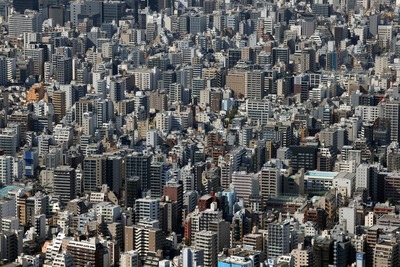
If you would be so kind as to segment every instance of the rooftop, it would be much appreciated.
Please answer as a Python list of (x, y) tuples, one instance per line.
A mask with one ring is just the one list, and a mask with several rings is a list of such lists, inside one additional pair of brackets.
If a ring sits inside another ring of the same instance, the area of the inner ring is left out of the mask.
[(24, 188), (20, 186), (15, 186), (9, 185), (11, 186), (6, 186), (0, 189), (0, 197), (7, 197), (10, 191), (14, 191)]
[(304, 174), (307, 176), (312, 177), (332, 177), (332, 178), (338, 175), (340, 173), (336, 172), (331, 172), (315, 171), (308, 171)]

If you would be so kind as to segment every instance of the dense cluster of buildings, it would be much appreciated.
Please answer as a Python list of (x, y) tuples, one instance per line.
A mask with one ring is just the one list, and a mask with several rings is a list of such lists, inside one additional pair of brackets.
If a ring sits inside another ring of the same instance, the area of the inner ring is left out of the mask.
[(399, 1), (377, 0), (124, 0), (0, 0), (0, 265), (30, 267), (42, 266), (201, 267), (320, 267), (375, 267), (400, 266), (400, 103), (399, 94), (400, 68)]

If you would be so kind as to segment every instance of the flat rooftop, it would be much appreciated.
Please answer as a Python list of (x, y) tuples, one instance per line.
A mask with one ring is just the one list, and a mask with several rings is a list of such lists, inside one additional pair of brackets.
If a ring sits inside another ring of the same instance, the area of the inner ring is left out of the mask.
[(338, 175), (340, 173), (336, 172), (331, 172), (315, 171), (307, 171), (306, 173), (305, 171), (305, 176), (314, 177), (330, 177), (332, 178)]
[(7, 197), (10, 191), (14, 191), (24, 188), (19, 186), (15, 186), (9, 185), (11, 186), (6, 186), (2, 188), (0, 188), (0, 197)]

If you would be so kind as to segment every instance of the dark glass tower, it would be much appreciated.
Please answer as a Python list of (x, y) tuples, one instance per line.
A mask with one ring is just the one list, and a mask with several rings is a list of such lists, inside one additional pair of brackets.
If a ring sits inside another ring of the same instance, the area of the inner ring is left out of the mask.
[(37, 0), (13, 0), (13, 6), (16, 11), (23, 14), (26, 9), (34, 10), (38, 11), (39, 9), (39, 1)]

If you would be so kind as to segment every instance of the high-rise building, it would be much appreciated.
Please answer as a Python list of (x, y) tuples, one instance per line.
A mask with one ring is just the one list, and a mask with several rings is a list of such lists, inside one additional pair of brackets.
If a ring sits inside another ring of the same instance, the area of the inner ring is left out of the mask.
[(297, 267), (308, 266), (312, 267), (316, 266), (315, 264), (315, 260), (313, 251), (311, 247), (304, 247), (304, 244), (299, 244), (297, 249), (293, 249), (291, 253), (292, 256), (293, 254), (294, 260), (294, 266)]
[(86, 266), (89, 261), (93, 266), (100, 267), (104, 266), (104, 248), (97, 238), (92, 238), (87, 241), (70, 241), (65, 249), (70, 253), (74, 260), (75, 266)]
[(168, 197), (168, 199), (177, 203), (177, 224), (178, 226), (182, 225), (182, 221), (183, 217), (182, 218), (183, 200), (183, 185), (177, 181), (175, 180), (171, 180), (165, 185), (164, 186), (164, 192), (163, 192), (165, 197)]
[(75, 105), (75, 122), (77, 122), (81, 127), (83, 124), (83, 114), (88, 112), (92, 112), (93, 110), (93, 102), (88, 99), (79, 99), (79, 100)]
[(0, 150), (3, 151), (4, 154), (7, 155), (15, 157), (17, 149), (17, 136), (15, 132), (13, 132), (7, 131), (9, 132), (4, 132), (1, 134), (0, 135)]
[(57, 58), (56, 67), (56, 80), (61, 84), (70, 84), (70, 83), (72, 80), (72, 59), (69, 57), (59, 57), (61, 58)]
[(45, 52), (43, 48), (34, 48), (32, 49), (26, 49), (24, 50), (24, 54), (26, 58), (32, 58), (34, 63), (34, 75), (36, 76), (36, 80), (40, 81), (41, 80), (44, 78), (44, 66), (45, 56)]
[(64, 5), (51, 5), (49, 6), (48, 7), (48, 17), (53, 19), (55, 24), (58, 25), (63, 26), (64, 24), (64, 15), (65, 9)]
[(150, 253), (154, 254), (158, 252), (163, 248), (164, 242), (164, 236), (161, 229), (157, 228), (159, 227), (154, 224), (159, 221), (149, 221), (145, 220), (138, 223), (138, 224), (131, 227), (125, 227), (129, 229), (129, 230), (125, 236), (125, 245), (128, 244), (128, 249), (134, 249), (138, 254), (140, 259), (142, 260)]
[(95, 125), (95, 121), (94, 114), (91, 112), (86, 112), (82, 114), (82, 124), (83, 134), (89, 136), (93, 136), (95, 131), (96, 126)]
[(55, 195), (60, 196), (61, 201), (65, 203), (75, 198), (75, 192), (76, 178), (75, 169), (68, 166), (58, 166), (54, 171), (53, 189)]
[(6, 259), (12, 262), (16, 260), (18, 256), (22, 251), (22, 248), (19, 248), (19, 236), (18, 232), (0, 232), (0, 257), (4, 259)]
[(154, 220), (158, 220), (159, 218), (159, 201), (160, 200), (151, 198), (147, 197), (149, 198), (141, 198), (136, 200), (135, 205), (136, 207), (137, 221), (149, 219)]
[(100, 157), (86, 157), (83, 162), (83, 191), (86, 192), (97, 191), (97, 189), (101, 187), (104, 182), (105, 174), (105, 169), (104, 158)]
[(400, 199), (400, 173), (390, 173), (384, 177), (384, 198), (387, 199), (393, 199), (393, 201), (399, 201)]
[(151, 156), (142, 154), (143, 153), (134, 153), (127, 155), (125, 159), (126, 171), (125, 177), (131, 177), (136, 176), (140, 177), (142, 184), (141, 188), (144, 189), (150, 189), (150, 174)]
[(0, 86), (3, 86), (7, 84), (7, 72), (8, 71), (7, 64), (7, 58), (5, 57), (0, 57)]
[(273, 63), (274, 64), (275, 64), (279, 61), (285, 63), (287, 66), (289, 63), (289, 49), (288, 47), (280, 46), (279, 47), (275, 47), (272, 49)]
[(386, 48), (390, 46), (392, 41), (393, 35), (393, 26), (391, 25), (378, 25), (378, 38), (381, 43), (383, 48)]
[(250, 141), (253, 137), (253, 127), (249, 127), (243, 127), (239, 133), (239, 145), (247, 147), (248, 146)]
[(121, 254), (120, 261), (120, 266), (123, 267), (138, 267), (140, 266), (139, 261), (139, 257), (137, 252), (133, 250), (129, 250), (131, 251), (127, 251)]
[(178, 32), (181, 34), (187, 34), (189, 31), (189, 16), (185, 14), (183, 15), (178, 17)]
[(13, 181), (13, 176), (14, 162), (13, 157), (9, 156), (3, 156), (0, 156), (0, 183), (4, 185), (8, 185), (12, 183)]
[(6, 1), (2, 1), (1, 3), (0, 1), (0, 17), (4, 18), (7, 22), (8, 18), (8, 17), (11, 12), (11, 7), (10, 3)]
[(228, 52), (228, 60), (227, 64), (229, 68), (233, 68), (240, 59), (241, 61), (242, 56), (242, 52), (241, 49), (229, 49)]
[(14, 0), (13, 0), (12, 5), (16, 12), (23, 14), (25, 11), (26, 10), (34, 10), (39, 11), (39, 0), (24, 1)]
[(222, 252), (224, 248), (230, 247), (230, 224), (229, 222), (222, 219), (218, 219), (209, 222), (208, 230), (217, 233), (218, 243), (218, 252)]
[(70, 8), (70, 14), (71, 22), (72, 22), (74, 26), (78, 26), (79, 22), (80, 23), (86, 18), (93, 22), (93, 26), (100, 26), (103, 20), (103, 2), (99, 1), (90, 1), (84, 0), (86, 1), (75, 1), (71, 3)]
[(126, 79), (120, 78), (122, 79), (112, 79), (110, 82), (110, 97), (113, 102), (118, 102), (124, 99), (125, 99), (125, 94), (127, 85), (126, 84)]
[(183, 266), (188, 266), (197, 267), (204, 266), (204, 250), (201, 250), (188, 247), (184, 247), (182, 250), (182, 256)]
[(247, 99), (246, 102), (246, 107), (247, 115), (252, 121), (262, 124), (260, 125), (266, 124), (268, 120), (272, 115), (272, 109), (270, 101), (268, 100)]
[(340, 48), (341, 46), (341, 41), (347, 38), (348, 32), (347, 26), (341, 25), (337, 25), (339, 26), (335, 26), (334, 30), (335, 44), (336, 48)]
[(382, 242), (377, 243), (375, 246), (374, 254), (373, 259), (373, 266), (377, 267), (390, 266), (394, 266), (398, 265), (399, 257), (399, 243), (388, 240), (382, 240)]
[(289, 147), (292, 154), (291, 161), (291, 167), (296, 171), (302, 168), (306, 170), (315, 170), (317, 166), (316, 162), (318, 149), (317, 145), (311, 144), (312, 145), (302, 146), (291, 146)]
[(205, 14), (212, 14), (216, 8), (216, 2), (212, 0), (204, 0), (203, 5), (203, 10)]
[(200, 96), (200, 92), (206, 88), (206, 80), (202, 78), (197, 77), (192, 80), (192, 95), (193, 97), (198, 99)]
[(106, 165), (105, 182), (108, 186), (115, 194), (119, 196), (121, 192), (122, 188), (121, 189), (122, 183), (125, 179), (124, 179), (123, 175), (125, 175), (123, 168), (123, 160), (121, 156), (108, 156), (105, 163)]
[(190, 33), (193, 34), (203, 33), (206, 30), (207, 26), (207, 16), (203, 15), (198, 15), (194, 16), (190, 16), (190, 24), (189, 22), (190, 28)]
[(400, 102), (396, 102), (392, 101), (394, 102), (385, 103), (384, 106), (385, 114), (385, 118), (389, 118), (390, 120), (390, 124), (391, 136), (390, 140), (393, 142), (399, 142), (400, 140)]
[(165, 183), (164, 174), (164, 163), (160, 162), (152, 162), (150, 168), (150, 193), (151, 197), (156, 198), (160, 198), (163, 194), (163, 187)]
[(339, 222), (345, 224), (346, 226), (347, 231), (352, 234), (354, 234), (356, 230), (356, 219), (357, 213), (356, 215), (357, 209), (352, 201), (348, 207), (343, 207), (339, 208)]
[(114, 1), (103, 2), (103, 22), (111, 22), (115, 21), (118, 25), (120, 19), (125, 15), (126, 3), (123, 1), (118, 1), (112, 0)]
[(308, 38), (312, 35), (313, 35), (315, 30), (316, 24), (316, 20), (315, 22), (314, 16), (310, 16), (312, 17), (304, 17), (304, 18), (301, 22), (301, 29), (302, 35), (307, 37)]
[(259, 70), (257, 70), (246, 72), (245, 79), (245, 96), (246, 98), (255, 99), (261, 100), (264, 96), (264, 75), (263, 71)]
[(45, 214), (41, 214), (39, 215), (35, 215), (33, 224), (35, 232), (39, 238), (45, 239), (46, 237), (46, 216)]
[(290, 252), (290, 222), (288, 221), (282, 222), (284, 223), (276, 222), (272, 223), (268, 225), (268, 243), (267, 247), (268, 253), (268, 258), (271, 259), (276, 258), (282, 255), (286, 254)]
[(125, 182), (125, 206), (133, 208), (135, 203), (135, 200), (139, 198), (141, 195), (141, 178), (138, 176), (133, 176), (131, 177), (126, 177)]
[(243, 199), (245, 204), (249, 204), (249, 196), (259, 191), (258, 188), (259, 187), (258, 182), (258, 178), (256, 174), (252, 173), (248, 173), (244, 171), (240, 171), (238, 172), (233, 172), (232, 177), (232, 185), (235, 189), (238, 197)]
[(217, 233), (210, 231), (201, 231), (195, 234), (195, 249), (204, 251), (204, 267), (215, 267), (217, 266), (218, 256), (218, 242)]
[(66, 106), (65, 108), (66, 102), (66, 93), (65, 91), (57, 90), (58, 91), (54, 91), (52, 97), (52, 103), (54, 108), (55, 122), (57, 123), (63, 119), (66, 114)]
[(183, 95), (183, 91), (184, 89), (182, 85), (183, 84), (177, 83), (171, 83), (169, 87), (169, 101), (172, 103), (179, 102), (177, 103), (182, 102)]
[[(22, 35), (22, 34), (27, 32), (28, 33), (41, 32), (42, 29), (41, 24), (41, 16), (38, 12), (30, 10), (24, 10), (22, 14), (15, 13), (9, 17), (9, 29), (8, 31), (9, 35), (17, 36)], [(17, 2), (26, 2), (24, 1), (14, 1)]]
[(271, 198), (275, 198), (279, 196), (282, 191), (281, 184), (282, 186), (282, 180), (280, 170), (277, 166), (270, 162), (268, 163), (267, 163), (262, 167), (261, 172), (259, 177), (260, 191), (260, 195), (266, 198), (271, 197)]

